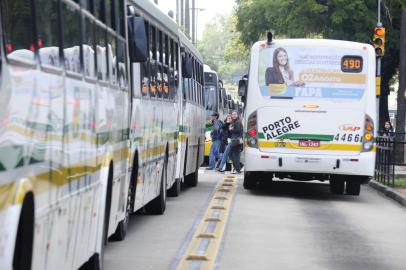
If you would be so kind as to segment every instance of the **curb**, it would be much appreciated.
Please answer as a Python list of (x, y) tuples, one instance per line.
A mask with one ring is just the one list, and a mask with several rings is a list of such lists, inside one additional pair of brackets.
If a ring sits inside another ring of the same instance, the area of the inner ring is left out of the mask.
[(373, 180), (371, 180), (368, 185), (372, 188), (383, 194), (393, 200), (397, 202), (403, 206), (406, 207), (406, 197), (401, 194), (397, 192), (393, 189), (377, 182)]

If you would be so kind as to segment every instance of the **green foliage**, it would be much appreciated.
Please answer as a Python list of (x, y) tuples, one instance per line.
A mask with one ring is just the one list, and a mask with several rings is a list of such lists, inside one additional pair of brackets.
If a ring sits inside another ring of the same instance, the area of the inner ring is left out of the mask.
[(235, 31), (236, 17), (231, 16), (229, 17), (219, 16), (211, 23), (206, 25), (203, 34), (203, 39), (197, 44), (198, 50), (202, 53), (205, 63), (218, 72), (220, 78), (227, 83), (235, 83), (235, 79), (247, 72), (248, 68), (248, 64), (249, 52), (242, 42), (241, 42), (239, 33)]
[(377, 0), (241, 0), (237, 10), (237, 18), (238, 16), (237, 28), (242, 34), (242, 40), (245, 45), (249, 45), (262, 37), (267, 31), (271, 30), (279, 36), (287, 36), (292, 38), (320, 36), (326, 38), (348, 40), (363, 42), (369, 42), (373, 28), (376, 24)]
[[(267, 32), (272, 31), (277, 38), (285, 37), (292, 38), (313, 38), (317, 37), (370, 43), (377, 20), (377, 0), (238, 0), (236, 13), (237, 19), (237, 30), (241, 32), (241, 40), (247, 47), (259, 40), (264, 39)], [(390, 90), (389, 85), (390, 81), (396, 73), (399, 66), (399, 44), (401, 9), (406, 7), (406, 0), (382, 0), (382, 21), (386, 29), (386, 51), (385, 56), (382, 60), (382, 81), (381, 92), (383, 96), (381, 104), (381, 123), (389, 118), (387, 107), (387, 96)]]

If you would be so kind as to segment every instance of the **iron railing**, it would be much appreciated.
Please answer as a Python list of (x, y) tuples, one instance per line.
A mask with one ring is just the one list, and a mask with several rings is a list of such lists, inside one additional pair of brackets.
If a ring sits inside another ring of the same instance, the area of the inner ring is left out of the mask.
[(385, 185), (393, 187), (395, 186), (395, 180), (396, 172), (397, 168), (406, 167), (405, 158), (406, 133), (380, 132), (377, 138), (376, 142), (377, 148), (375, 170), (375, 180)]

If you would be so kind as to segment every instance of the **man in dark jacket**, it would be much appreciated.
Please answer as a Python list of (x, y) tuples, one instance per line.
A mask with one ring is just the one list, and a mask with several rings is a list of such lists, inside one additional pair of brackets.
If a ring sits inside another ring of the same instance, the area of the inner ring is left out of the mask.
[(217, 118), (219, 118), (219, 114), (215, 112), (211, 115), (212, 119), (213, 126), (213, 130), (211, 133), (212, 142), (210, 150), (209, 159), (209, 166), (206, 168), (209, 170), (213, 170), (216, 164), (216, 162), (220, 157), (220, 153), (219, 153), (221, 142), (221, 128), (223, 123)]
[(243, 127), (239, 117), (238, 112), (234, 111), (233, 110), (232, 115), (233, 122), (230, 126), (231, 139), (230, 144), (231, 145), (230, 152), (230, 157), (233, 162), (233, 165), (235, 169), (235, 172), (239, 174), (241, 169), (240, 157), (240, 153), (242, 149), (243, 145)]

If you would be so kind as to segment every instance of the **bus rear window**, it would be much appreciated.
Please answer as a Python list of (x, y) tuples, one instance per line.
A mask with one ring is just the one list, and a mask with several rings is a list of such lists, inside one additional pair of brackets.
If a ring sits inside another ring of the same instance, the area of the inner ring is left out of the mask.
[[(366, 52), (339, 48), (327, 47), (308, 47), (290, 46), (288, 47), (278, 46), (267, 48), (260, 49), (259, 62), (259, 72), (258, 77), (260, 89), (263, 96), (275, 99), (299, 99), (303, 98), (312, 99), (331, 99), (358, 100), (362, 99), (366, 88), (367, 80), (367, 75), (365, 66)], [(347, 65), (345, 70), (343, 70), (343, 63)]]
[(34, 52), (36, 48), (33, 37), (33, 23), (31, 1), (0, 0), (0, 3), (5, 43), (6, 53), (9, 58), (34, 61), (35, 57)]

